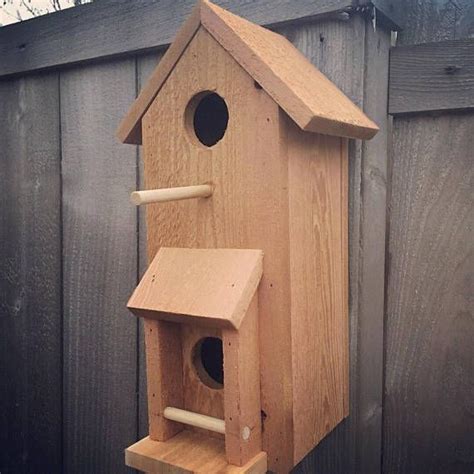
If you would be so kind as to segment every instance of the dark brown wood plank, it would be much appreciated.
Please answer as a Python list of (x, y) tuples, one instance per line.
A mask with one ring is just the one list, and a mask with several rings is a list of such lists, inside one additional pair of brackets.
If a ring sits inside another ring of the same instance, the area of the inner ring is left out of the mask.
[(345, 23), (328, 20), (302, 26), (285, 28), (281, 30), (296, 46), (355, 102), (366, 109), (368, 114), (376, 120), (381, 130), (374, 140), (363, 146), (359, 141), (350, 144), (350, 312), (350, 416), (323, 440), (309, 456), (299, 464), (295, 471), (307, 473), (322, 472), (326, 473), (379, 472), (381, 455), (381, 414), (383, 379), (383, 367), (384, 239), (386, 222), (385, 207), (385, 180), (387, 155), (386, 144), (387, 139), (386, 116), (389, 35), (381, 30), (374, 31), (371, 23), (358, 16)]
[(58, 74), (47, 74), (0, 83), (0, 181), (1, 197), (0, 210), (0, 408), (0, 472), (5, 473), (61, 473), (62, 408), (61, 237), (61, 212), (59, 98)]
[(474, 145), (474, 115), (455, 114), (438, 117), (407, 117), (394, 119), (392, 186), (390, 202), (391, 216), (389, 236), (389, 262), (386, 327), (386, 366), (384, 422), (384, 473), (472, 473), (474, 469), (474, 428), (473, 419), (474, 371), (474, 337), (472, 272), (474, 264), (472, 257), (474, 214), (472, 196), (474, 181), (473, 153)]
[(69, 472), (126, 472), (123, 450), (137, 439), (137, 319), (126, 310), (125, 305), (135, 286), (137, 275), (137, 212), (129, 200), (129, 193), (136, 188), (136, 148), (119, 144), (115, 137), (116, 126), (135, 96), (135, 60), (131, 59), (71, 70), (61, 75), (61, 110), (63, 166), (64, 310), (64, 436), (65, 448), (64, 471)]
[(466, 40), (450, 41), (398, 47), (392, 49), (390, 59), (390, 94), (389, 113), (394, 114), (455, 110), (459, 109), (464, 110), (474, 108), (474, 39)]
[[(132, 2), (128, 0), (103, 0), (31, 20), (0, 28), (0, 76), (47, 68), (166, 46), (170, 43), (178, 29), (190, 12), (196, 0), (159, 0), (136, 0)], [(256, 23), (267, 25), (296, 21), (344, 9), (352, 5), (352, 0), (299, 0), (295, 2), (288, 0), (218, 0), (216, 3)]]

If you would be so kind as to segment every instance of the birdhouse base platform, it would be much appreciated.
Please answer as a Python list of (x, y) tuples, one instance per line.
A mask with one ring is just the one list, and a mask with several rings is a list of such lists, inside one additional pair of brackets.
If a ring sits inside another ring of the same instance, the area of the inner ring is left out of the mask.
[(243, 466), (239, 467), (227, 463), (225, 451), (224, 440), (206, 436), (186, 430), (184, 430), (165, 442), (154, 441), (147, 437), (128, 447), (125, 452), (125, 462), (127, 466), (148, 473), (156, 474), (173, 472), (173, 474), (186, 473), (211, 473), (216, 472), (228, 474), (264, 474), (267, 470), (267, 456), (265, 452), (261, 452)]

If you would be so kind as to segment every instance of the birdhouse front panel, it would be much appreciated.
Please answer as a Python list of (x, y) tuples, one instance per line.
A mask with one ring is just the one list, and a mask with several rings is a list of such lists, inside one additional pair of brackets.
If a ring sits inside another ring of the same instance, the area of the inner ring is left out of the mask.
[[(250, 23), (202, 0), (196, 7), (119, 128), (121, 140), (143, 145), (146, 190), (134, 193), (134, 203), (147, 203), (148, 251), (150, 266), (129, 302), (129, 309), (145, 319), (150, 437), (127, 449), (129, 466), (162, 472), (170, 467), (179, 467), (185, 472), (266, 472), (287, 472), (348, 414), (348, 138), (372, 138), (377, 127), (283, 37)], [(186, 455), (193, 445), (197, 458)]]
[[(225, 248), (259, 248), (264, 250), (264, 276), (259, 290), (260, 312), (260, 352), (269, 356), (261, 358), (262, 407), (266, 432), (276, 433), (263, 442), (281, 460), (281, 453), (292, 451), (292, 378), (290, 304), (288, 161), (285, 146), (287, 132), (278, 106), (267, 94), (204, 29), (200, 28), (145, 115), (142, 123), (146, 188), (151, 189), (210, 182), (215, 191), (210, 199), (190, 200), (147, 207), (148, 256), (153, 257), (160, 247)], [(211, 147), (201, 143), (194, 129), (195, 110), (200, 100), (210, 93), (217, 93), (225, 102), (228, 113), (227, 127), (221, 139)]]
[[(199, 413), (224, 420), (223, 365), (222, 330), (217, 328), (209, 328), (190, 324), (181, 325), (181, 340), (183, 355), (183, 408), (192, 412)], [(206, 435), (225, 439), (222, 434), (204, 430)], [(201, 431), (201, 428), (191, 427), (195, 431)]]

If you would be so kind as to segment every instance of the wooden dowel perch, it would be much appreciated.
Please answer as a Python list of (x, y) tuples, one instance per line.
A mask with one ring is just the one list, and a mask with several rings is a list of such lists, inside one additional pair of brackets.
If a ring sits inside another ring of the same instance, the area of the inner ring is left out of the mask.
[(164, 409), (163, 416), (167, 419), (199, 428), (223, 434), (225, 434), (225, 421), (220, 419), (172, 407), (167, 407)]
[(200, 185), (160, 189), (137, 191), (131, 193), (131, 200), (133, 204), (137, 205), (155, 203), (174, 201), (195, 198), (203, 198), (211, 196), (214, 188), (208, 184)]

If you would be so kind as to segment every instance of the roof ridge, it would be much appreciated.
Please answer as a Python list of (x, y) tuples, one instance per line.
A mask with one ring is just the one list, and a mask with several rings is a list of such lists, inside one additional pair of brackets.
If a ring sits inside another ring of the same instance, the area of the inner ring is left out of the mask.
[(207, 0), (198, 0), (191, 14), (177, 34), (175, 39), (138, 97), (121, 123), (117, 133), (120, 140), (127, 143), (141, 144), (141, 119), (167, 79), (201, 25), (273, 99), (291, 118), (302, 130), (331, 135), (365, 139), (372, 138), (378, 130), (377, 125), (366, 116), (344, 93), (313, 65), (308, 60), (302, 53), (283, 36), (248, 21), (223, 9)]

